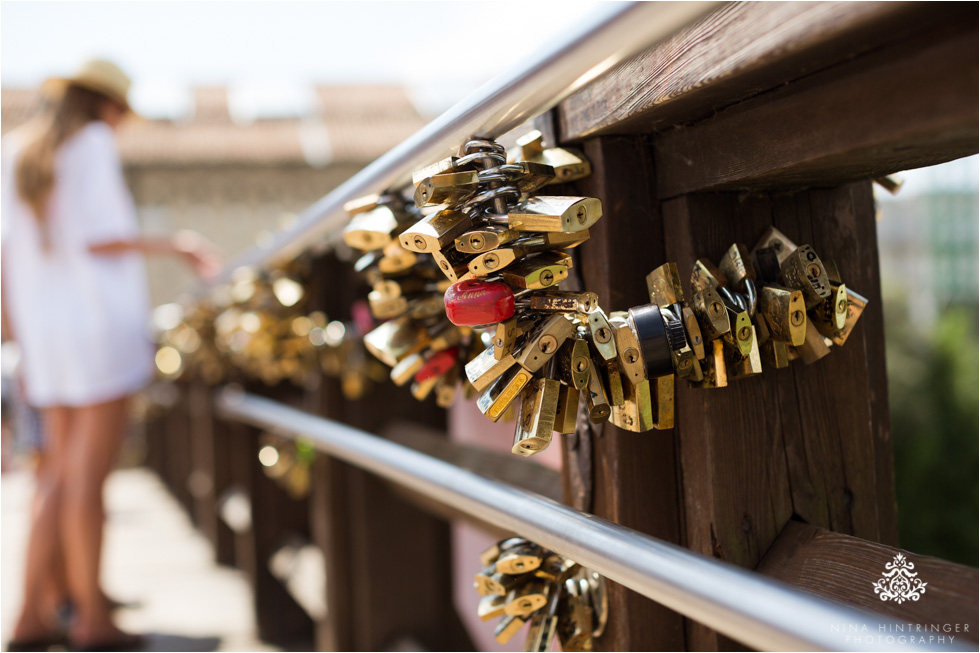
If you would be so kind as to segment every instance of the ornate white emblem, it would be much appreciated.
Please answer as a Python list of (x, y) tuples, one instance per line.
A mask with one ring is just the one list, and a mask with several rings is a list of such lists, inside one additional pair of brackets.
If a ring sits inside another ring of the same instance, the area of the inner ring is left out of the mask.
[(892, 562), (888, 563), (881, 579), (874, 584), (874, 590), (882, 601), (893, 600), (900, 604), (907, 600), (917, 601), (925, 593), (926, 583), (917, 578), (918, 572), (913, 571), (914, 565), (902, 553), (898, 553)]

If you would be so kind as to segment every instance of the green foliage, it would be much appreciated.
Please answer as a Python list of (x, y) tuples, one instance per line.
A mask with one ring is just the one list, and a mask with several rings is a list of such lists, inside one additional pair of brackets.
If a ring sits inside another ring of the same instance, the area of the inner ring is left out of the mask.
[(900, 301), (886, 301), (886, 344), (891, 422), (894, 445), (896, 485), (901, 546), (914, 552), (974, 566), (978, 565), (978, 420), (980, 416), (978, 377), (978, 344), (975, 312), (961, 306), (943, 312), (928, 333), (917, 332), (909, 322), (907, 307)]

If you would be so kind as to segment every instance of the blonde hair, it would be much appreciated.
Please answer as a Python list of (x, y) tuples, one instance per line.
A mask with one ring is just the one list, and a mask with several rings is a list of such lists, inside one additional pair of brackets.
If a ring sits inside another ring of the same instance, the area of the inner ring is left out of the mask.
[(46, 245), (49, 241), (46, 226), (47, 203), (55, 184), (55, 155), (60, 146), (86, 125), (99, 119), (105, 102), (114, 102), (105, 95), (71, 83), (65, 90), (62, 96), (46, 109), (25, 129), (27, 141), (21, 151), (16, 164), (16, 183), (19, 196), (31, 208), (41, 225), (43, 238)]

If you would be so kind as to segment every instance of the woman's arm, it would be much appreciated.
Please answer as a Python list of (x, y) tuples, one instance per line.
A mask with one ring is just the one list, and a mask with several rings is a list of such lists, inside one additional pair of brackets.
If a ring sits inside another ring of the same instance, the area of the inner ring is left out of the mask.
[(205, 239), (194, 231), (182, 230), (170, 237), (139, 237), (109, 241), (89, 246), (89, 252), (98, 255), (114, 255), (127, 252), (137, 252), (147, 255), (162, 255), (182, 257), (190, 264), (199, 276), (206, 279), (214, 277), (220, 270), (220, 259), (214, 247)]

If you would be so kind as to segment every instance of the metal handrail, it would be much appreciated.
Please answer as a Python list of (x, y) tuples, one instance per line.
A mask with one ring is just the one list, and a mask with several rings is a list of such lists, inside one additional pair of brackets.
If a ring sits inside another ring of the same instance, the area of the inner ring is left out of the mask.
[(762, 650), (973, 650), (958, 643), (935, 647), (885, 641), (865, 642), (866, 634), (899, 633), (903, 625), (878, 615), (825, 600), (769, 578), (690, 551), (504, 483), (487, 478), (412, 449), (346, 426), (231, 387), (220, 391), (216, 400), (218, 414), (283, 434), (310, 438), (318, 450), (403, 486), (433, 500), (534, 541), (593, 570), (598, 573), (746, 645)]
[(544, 48), (524, 59), (521, 65), (492, 79), (400, 144), (382, 156), (301, 213), (292, 227), (276, 234), (265, 244), (251, 249), (225, 267), (212, 284), (228, 282), (235, 270), (244, 266), (259, 267), (286, 262), (311, 247), (326, 247), (336, 240), (347, 221), (344, 204), (359, 197), (407, 185), (413, 171), (455, 153), (460, 144), (474, 137), (495, 139), (555, 106), (562, 100), (620, 62), (665, 39), (700, 18), (721, 3), (715, 2), (637, 2), (604, 4), (592, 17), (555, 38)]

